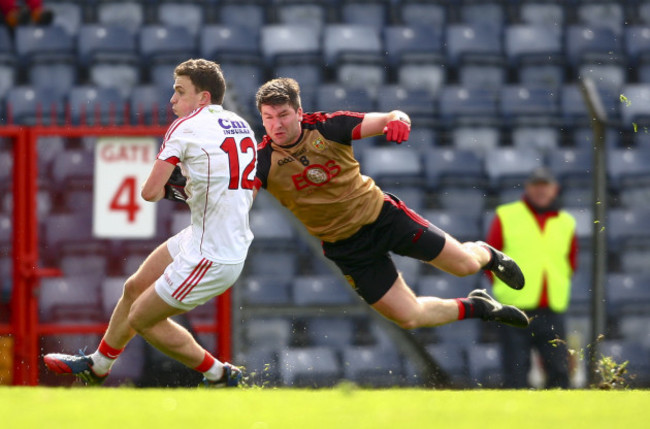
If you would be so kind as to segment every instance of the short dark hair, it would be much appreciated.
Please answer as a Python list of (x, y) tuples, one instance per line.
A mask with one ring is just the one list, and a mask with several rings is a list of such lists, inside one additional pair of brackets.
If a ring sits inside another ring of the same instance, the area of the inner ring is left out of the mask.
[(210, 93), (212, 104), (222, 104), (224, 99), (226, 88), (226, 82), (219, 64), (205, 59), (190, 59), (176, 66), (174, 73), (174, 78), (181, 76), (187, 76), (198, 91), (206, 91)]
[(295, 110), (301, 109), (300, 88), (298, 83), (295, 79), (282, 77), (273, 79), (267, 82), (259, 88), (256, 94), (256, 104), (259, 112), (261, 112), (262, 105), (275, 105), (273, 106), (288, 104)]

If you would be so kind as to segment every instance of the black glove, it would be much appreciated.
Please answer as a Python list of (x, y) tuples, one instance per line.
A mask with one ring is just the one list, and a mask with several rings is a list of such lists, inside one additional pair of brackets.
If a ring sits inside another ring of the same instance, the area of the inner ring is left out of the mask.
[(168, 181), (164, 186), (165, 192), (164, 198), (170, 200), (178, 202), (186, 202), (188, 197), (184, 190), (187, 180), (185, 176), (184, 177), (181, 171), (181, 168), (177, 165), (174, 169)]

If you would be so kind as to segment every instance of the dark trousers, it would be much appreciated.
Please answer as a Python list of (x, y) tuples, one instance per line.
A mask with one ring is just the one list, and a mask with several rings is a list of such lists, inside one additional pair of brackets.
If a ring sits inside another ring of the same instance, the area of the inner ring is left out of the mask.
[(568, 350), (566, 343), (566, 334), (564, 314), (555, 313), (548, 309), (539, 309), (526, 312), (532, 320), (528, 328), (523, 329), (506, 326), (499, 326), (499, 332), (502, 349), (502, 363), (504, 374), (504, 388), (528, 388), (527, 376), (531, 367), (531, 352), (534, 348), (539, 352), (544, 366), (547, 388), (569, 388)]

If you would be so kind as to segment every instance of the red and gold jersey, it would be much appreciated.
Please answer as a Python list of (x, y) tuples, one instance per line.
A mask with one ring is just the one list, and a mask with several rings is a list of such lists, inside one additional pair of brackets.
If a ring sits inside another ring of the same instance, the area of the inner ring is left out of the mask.
[(258, 161), (257, 174), (258, 184), (269, 192), (294, 214), (306, 227), (309, 232), (323, 241), (334, 242), (350, 237), (363, 226), (376, 221), (383, 204), (383, 193), (372, 179), (360, 173), (360, 166), (353, 153), (352, 144), (353, 131), (364, 118), (364, 113), (340, 112), (331, 113), (308, 113), (303, 116), (301, 137), (296, 144), (286, 147), (277, 145), (266, 135), (258, 147)]

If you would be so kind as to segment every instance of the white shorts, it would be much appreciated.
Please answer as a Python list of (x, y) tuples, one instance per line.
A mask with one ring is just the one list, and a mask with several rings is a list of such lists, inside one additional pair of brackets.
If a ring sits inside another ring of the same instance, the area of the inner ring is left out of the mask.
[(155, 289), (157, 293), (165, 302), (173, 307), (188, 311), (223, 293), (235, 283), (242, 271), (245, 262), (234, 264), (219, 264), (205, 258), (198, 252), (192, 250), (191, 241), (191, 227), (187, 227), (167, 241), (167, 247), (173, 259), (172, 263), (168, 265), (163, 274), (155, 283)]

